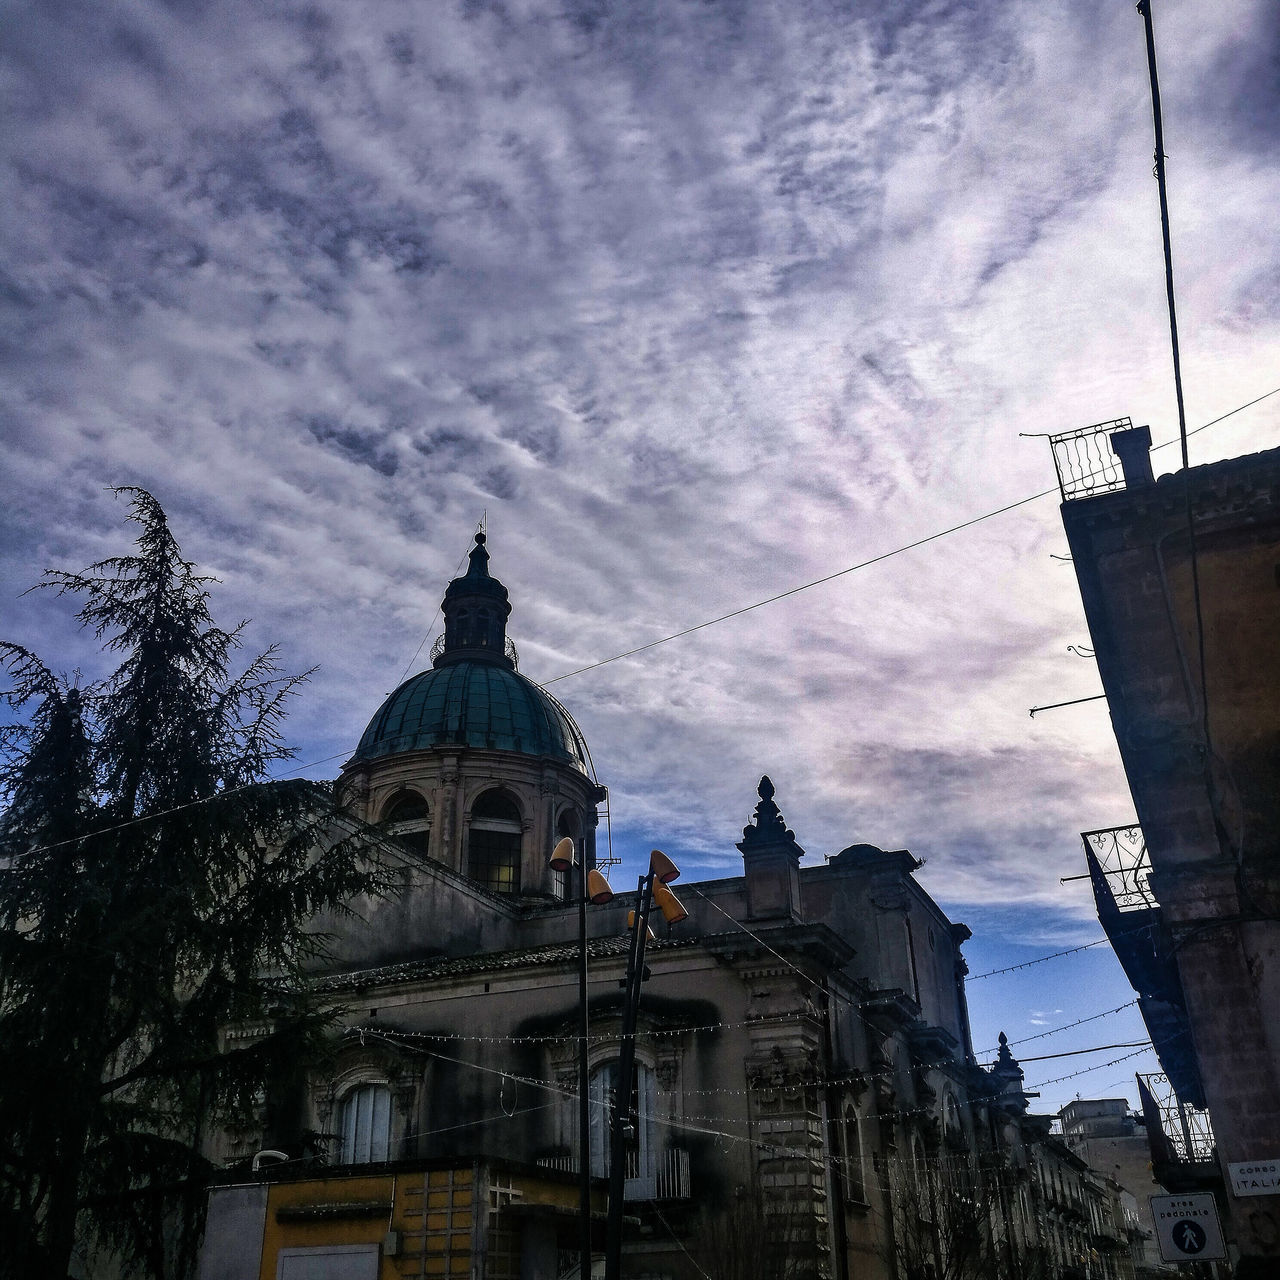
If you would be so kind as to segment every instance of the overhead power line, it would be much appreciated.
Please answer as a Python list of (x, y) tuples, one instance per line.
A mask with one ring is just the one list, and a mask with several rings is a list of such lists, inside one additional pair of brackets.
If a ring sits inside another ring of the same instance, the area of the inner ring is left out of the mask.
[(1051, 1054), (1016, 1058), (1019, 1063), (1033, 1062), (1080, 1055), (1120, 1048), (1152, 1048), (1151, 1042), (1147, 1039), (1142, 1041), (1117, 1043), (1078, 1049)]
[[(838, 571), (629, 650), (548, 679), (543, 685), (555, 683), (629, 657), (726, 621), (881, 562), (1045, 497), (1057, 492), (1056, 487), (1020, 499)], [(160, 818), (179, 811), (216, 800), (259, 783), (255, 783), (201, 797), (182, 805), (142, 816), (71, 839), (25, 851), (31, 853), (46, 851), (106, 833)], [(1186, 433), (1193, 436), (1280, 392), (1278, 386)], [(348, 752), (341, 752), (296, 767), (300, 770), (346, 756)], [(1176, 438), (1153, 446), (1153, 451), (1177, 443)]]
[[(1008, 1046), (1023, 1044), (1046, 1037), (1110, 1016), (1137, 1005), (1137, 999), (1096, 1014), (1080, 1018), (1073, 1022), (1049, 1029), (1029, 1036), (1007, 1041)], [(998, 1046), (983, 1051), (976, 1056), (984, 1057), (998, 1052)]]
[[(1012, 502), (818, 578), (612, 656), (555, 676), (542, 683), (547, 685), (591, 671), (708, 628), (887, 560), (1059, 492), (1056, 486)], [(1196, 434), (1280, 392), (1277, 387), (1178, 437), (1153, 446), (1154, 451), (1182, 441), (1187, 436)]]

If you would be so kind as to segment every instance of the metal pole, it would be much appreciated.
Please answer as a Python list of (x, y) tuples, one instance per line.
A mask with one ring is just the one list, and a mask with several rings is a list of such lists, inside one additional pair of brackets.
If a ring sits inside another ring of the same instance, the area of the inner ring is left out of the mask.
[(615, 1084), (610, 1136), (610, 1181), (609, 1185), (605, 1280), (621, 1280), (621, 1259), (626, 1151), (624, 1139), (624, 1116), (636, 1123), (638, 1118), (630, 1115), (631, 1081), (634, 1070), (635, 1035), (641, 986), (644, 976), (644, 955), (647, 938), (647, 921), (651, 903), (654, 872), (639, 878), (625, 987), (621, 1041)]
[(1151, 0), (1138, 0), (1137, 9), (1143, 18), (1152, 102), (1155, 148), (1155, 175), (1158, 187), (1175, 394), (1178, 416), (1185, 514), (1188, 537), (1189, 561), (1196, 628), (1201, 704), (1201, 725), (1208, 777), (1208, 759), (1212, 750), (1207, 692), (1205, 641), (1196, 535), (1193, 514), (1186, 420), (1181, 372), (1167, 189), (1162, 115), (1151, 7)]
[(586, 920), (587, 894), (586, 869), (580, 858), (576, 864), (578, 868), (579, 998), (578, 1112), (580, 1183), (580, 1280), (590, 1280), (592, 1252), (589, 1081), (589, 1040), (587, 925)]

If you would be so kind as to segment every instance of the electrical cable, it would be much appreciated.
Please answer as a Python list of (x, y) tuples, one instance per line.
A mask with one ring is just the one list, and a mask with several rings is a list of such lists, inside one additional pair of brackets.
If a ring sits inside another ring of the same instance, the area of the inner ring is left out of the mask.
[(1019, 1064), (1086, 1054), (1119, 1048), (1128, 1048), (1141, 1047), (1145, 1049), (1154, 1049), (1152, 1042), (1148, 1039), (1143, 1041), (1116, 1043), (1050, 1054), (1018, 1058)]
[[(1137, 1005), (1139, 1001), (1135, 999), (1117, 1007), (1092, 1015), (1078, 1019), (1074, 1022), (1057, 1027), (1032, 1035), (1015, 1040), (1010, 1040), (1006, 1042), (1009, 1046), (1026, 1043), (1053, 1035), (1058, 1033), (1114, 1014)], [(983, 1057), (998, 1052), (998, 1046), (983, 1051), (975, 1056)]]
[[(685, 1133), (694, 1133), (748, 1146), (771, 1158), (814, 1159), (815, 1146), (790, 1146), (685, 1121), (650, 1115), (649, 1121), (657, 1127)], [(413, 1046), (400, 1043), (393, 1036), (407, 1033), (387, 1033), (362, 1027), (359, 1031), (362, 1041), (366, 1035), (383, 1041), (396, 1048), (451, 1062), (459, 1066), (492, 1075), (506, 1076), (568, 1099), (577, 1100), (577, 1093), (531, 1077), (517, 1075), (439, 1053), (434, 1050), (415, 1050)], [(941, 1170), (947, 1167), (969, 1169), (971, 1153), (959, 1152), (954, 1154), (918, 1155), (912, 1162)], [(1149, 1046), (1134, 1053), (1042, 1083), (1047, 1085), (1106, 1068), (1140, 1055), (1148, 1050)], [(915, 1108), (887, 1113), (879, 1119), (900, 1118), (927, 1112), (929, 1108)], [(827, 1160), (838, 1168), (851, 1168), (855, 1160), (829, 1153)], [(886, 1193), (892, 1191), (889, 1183), (864, 1179), (863, 1183)], [(721, 1122), (752, 1124), (749, 1117), (722, 1118)], [(592, 1104), (598, 1109), (607, 1109), (608, 1103), (593, 1099)], [(865, 1161), (861, 1157), (856, 1161), (860, 1173), (865, 1173)], [(973, 1099), (970, 1102), (988, 1102), (997, 1100), (993, 1097)]]
[[(892, 549), (837, 571), (628, 650), (560, 674), (542, 682), (542, 687), (597, 669), (745, 614), (876, 564), (1059, 492), (1056, 486), (1007, 504)], [(1185, 434), (1196, 434), (1280, 392), (1277, 387)], [(1152, 451), (1180, 442), (1176, 439), (1162, 442), (1152, 447)]]
[[(604, 666), (741, 615), (916, 548), (1057, 492), (1056, 488), (1034, 494), (841, 570), (638, 647), (551, 678), (540, 687)], [(209, 803), (261, 783), (255, 782), (236, 788), (214, 793), (171, 808), (140, 816), (127, 822), (52, 844), (35, 847), (23, 853), (44, 852), (127, 827), (164, 817), (202, 803)], [(1188, 432), (1188, 436), (1196, 434), (1280, 392), (1278, 386)], [(301, 770), (349, 756), (349, 752), (344, 751), (297, 766)], [(1171, 439), (1152, 447), (1152, 452), (1177, 442)], [(262, 781), (279, 781), (284, 779), (270, 778)]]
[[(443, 601), (438, 605), (430, 625), (418, 647), (404, 669), (396, 683), (396, 687), (403, 683), (409, 671), (415, 663), (423, 648), (434, 632), (442, 611)], [(457, 578), (460, 574), (463, 562), (469, 557), (469, 551), (465, 551), (456, 565), (452, 577)], [(479, 525), (482, 531), (485, 526), (486, 510)]]
[(1057, 1084), (1098, 1070), (1102, 1070), (1155, 1050), (1149, 1045), (1133, 1052), (1103, 1063), (1045, 1081), (1038, 1082), (1031, 1086), (1031, 1090), (1038, 1090), (1053, 1084)]

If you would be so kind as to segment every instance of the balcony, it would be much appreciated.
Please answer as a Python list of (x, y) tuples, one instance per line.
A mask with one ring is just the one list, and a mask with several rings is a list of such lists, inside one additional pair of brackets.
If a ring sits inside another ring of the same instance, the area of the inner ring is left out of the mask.
[(1216, 1162), (1216, 1145), (1208, 1111), (1192, 1106), (1181, 1099), (1166, 1076), (1159, 1074), (1147, 1074), (1138, 1077), (1144, 1088), (1148, 1111), (1154, 1103), (1154, 1115), (1144, 1115), (1150, 1135), (1152, 1123), (1157, 1124), (1173, 1159), (1182, 1163)]
[(1193, 1054), (1181, 980), (1159, 904), (1150, 886), (1152, 868), (1142, 828), (1133, 824), (1081, 833), (1088, 873), (1092, 885), (1099, 920), (1126, 975), (1139, 997), (1139, 1007), (1160, 1063), (1181, 1097), (1200, 1107), (1205, 1100)]
[(1080, 833), (1088, 855), (1092, 855), (1091, 873), (1095, 862), (1100, 873), (1106, 878), (1116, 910), (1122, 913), (1154, 908), (1159, 906), (1150, 888), (1151, 864), (1141, 826), (1131, 825)]
[[(689, 1200), (691, 1196), (690, 1156), (687, 1150), (672, 1148), (658, 1153), (650, 1153), (644, 1163), (648, 1167), (642, 1169), (641, 1153), (633, 1150), (627, 1152), (624, 1188), (624, 1201), (664, 1201)], [(539, 1167), (577, 1174), (579, 1167), (577, 1154), (560, 1155), (539, 1157), (536, 1162)], [(593, 1171), (593, 1176), (607, 1177), (607, 1168)]]
[(1061, 495), (1063, 502), (1123, 489), (1126, 482), (1120, 462), (1110, 446), (1110, 436), (1114, 432), (1127, 430), (1133, 426), (1130, 418), (1120, 418), (1052, 436), (1050, 440)]

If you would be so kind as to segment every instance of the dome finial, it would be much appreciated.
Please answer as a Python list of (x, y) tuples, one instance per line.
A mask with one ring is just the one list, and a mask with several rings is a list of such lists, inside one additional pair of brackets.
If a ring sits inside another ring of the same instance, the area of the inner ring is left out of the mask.
[(474, 545), (468, 556), (469, 564), (466, 578), (473, 578), (490, 579), (488, 568), (489, 554), (486, 549), (487, 535), (481, 527), (474, 535)]

